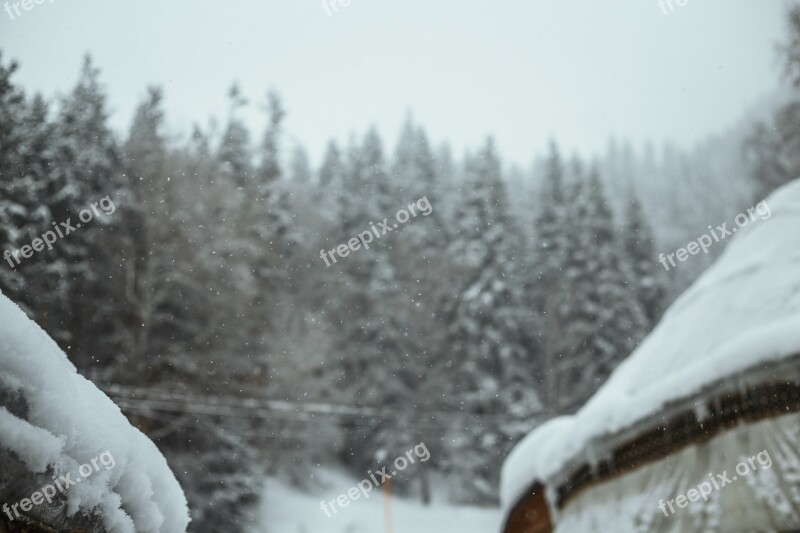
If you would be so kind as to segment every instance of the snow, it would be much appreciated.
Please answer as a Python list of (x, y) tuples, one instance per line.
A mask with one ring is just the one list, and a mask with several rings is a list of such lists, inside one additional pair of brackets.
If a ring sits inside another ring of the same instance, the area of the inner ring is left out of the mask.
[[(687, 447), (636, 470), (580, 492), (571, 499), (567, 507), (554, 513), (556, 533), (569, 532), (604, 533), (612, 523), (614, 531), (641, 532), (726, 531), (797, 531), (800, 524), (800, 497), (797, 480), (800, 434), (800, 414), (794, 413), (738, 426), (697, 445)], [(691, 502), (686, 509), (676, 508), (674, 514), (659, 510), (659, 504), (697, 488), (709, 480), (709, 474), (725, 474), (729, 475), (730, 484), (706, 487), (711, 491), (708, 501)], [(761, 453), (765, 454), (768, 462), (763, 462)], [(744, 473), (739, 467), (747, 467)]]
[(36, 473), (43, 473), (49, 464), (59, 457), (63, 449), (66, 439), (57, 437), (45, 430), (32, 425), (28, 422), (12, 415), (5, 407), (0, 407), (0, 434), (3, 446), (8, 449), (14, 450), (19, 458), (23, 461), (29, 470)]
[(49, 467), (58, 475), (77, 472), (78, 467), (108, 451), (114, 457), (114, 468), (99, 470), (67, 491), (67, 512), (99, 510), (106, 530), (113, 533), (177, 533), (185, 530), (190, 519), (184, 494), (162, 455), (150, 440), (130, 424), (115, 404), (89, 381), (80, 375), (54, 341), (7, 298), (0, 293), (0, 388), (21, 394), (29, 406), (25, 421), (0, 407), (0, 447), (15, 453), (33, 473), (42, 473)]
[[(328, 470), (318, 473), (321, 488), (318, 495), (309, 495), (272, 478), (267, 479), (261, 511), (262, 525), (257, 531), (274, 531), (284, 533), (380, 533), (385, 531), (385, 498), (382, 492), (374, 491), (369, 498), (352, 501), (348, 506), (329, 518), (320, 507), (321, 500), (331, 501), (359, 481)], [(501, 515), (499, 509), (447, 505), (440, 502), (434, 493), (433, 503), (425, 507), (417, 500), (406, 500), (392, 495), (390, 506), (392, 519), (391, 528), (392, 533), (438, 533), (448, 531), (463, 533), (482, 533), (499, 531), (501, 527)]]
[(510, 507), (535, 480), (545, 481), (560, 470), (594, 439), (623, 429), (658, 412), (669, 402), (692, 394), (709, 384), (770, 361), (779, 360), (800, 351), (800, 181), (796, 180), (775, 192), (766, 202), (773, 213), (768, 219), (752, 221), (739, 230), (717, 263), (671, 306), (658, 326), (577, 414), (553, 419), (530, 434), (516, 446), (502, 468), (501, 499), (505, 507)]

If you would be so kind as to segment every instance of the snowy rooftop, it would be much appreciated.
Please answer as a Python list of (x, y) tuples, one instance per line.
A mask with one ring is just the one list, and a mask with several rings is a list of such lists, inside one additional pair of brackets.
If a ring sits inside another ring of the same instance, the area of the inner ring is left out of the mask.
[[(42, 478), (49, 482), (50, 475), (72, 473), (74, 479), (79, 466), (99, 457), (107, 450), (113, 456), (114, 466), (97, 472), (69, 488), (67, 495), (67, 515), (74, 515), (78, 510), (91, 511), (100, 516), (105, 531), (117, 533), (152, 532), (177, 533), (185, 531), (189, 521), (186, 501), (182, 490), (156, 446), (143, 434), (132, 426), (113, 402), (90, 382), (80, 375), (55, 343), (11, 301), (0, 293), (0, 390), (5, 394), (21, 395), (27, 406), (25, 418), (12, 414), (14, 408), (0, 406), (0, 455), (12, 451), (31, 474), (50, 474)], [(32, 496), (28, 493), (19, 495), (20, 499)]]
[[(771, 360), (777, 360), (800, 352), (800, 180), (796, 180), (771, 195), (766, 201), (772, 215), (763, 220), (758, 217), (738, 231), (720, 259), (685, 293), (671, 306), (657, 327), (577, 414), (552, 419), (523, 439), (512, 451), (503, 467), (500, 498), (506, 508), (510, 507), (535, 480), (544, 482), (560, 471), (594, 439), (619, 432), (657, 413), (669, 402), (692, 395), (707, 385)], [(662, 268), (655, 260), (653, 268)]]

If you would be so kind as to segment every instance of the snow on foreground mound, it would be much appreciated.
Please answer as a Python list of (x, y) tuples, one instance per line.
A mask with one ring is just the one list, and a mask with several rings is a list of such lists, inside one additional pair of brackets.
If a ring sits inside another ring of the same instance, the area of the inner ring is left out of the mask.
[[(506, 460), (502, 471), (501, 498), (505, 508), (511, 506), (534, 481), (546, 482), (579, 453), (590, 448), (592, 441), (626, 428), (657, 413), (669, 402), (689, 396), (709, 384), (766, 363), (800, 353), (800, 183), (799, 179), (778, 190), (766, 200), (772, 214), (765, 220), (756, 219), (740, 229), (718, 261), (670, 307), (657, 327), (617, 369), (592, 398), (575, 415), (559, 417), (543, 424), (519, 443)], [(661, 268), (653, 258), (653, 268)]]
[[(109, 451), (116, 462), (113, 468), (99, 471), (69, 488), (67, 495), (67, 512), (70, 516), (79, 510), (100, 512), (105, 530), (114, 533), (184, 533), (189, 520), (186, 500), (180, 486), (156, 446), (142, 433), (131, 425), (113, 402), (91, 382), (78, 374), (74, 366), (51, 338), (4, 295), (0, 294), (0, 389), (20, 392), (29, 406), (27, 420), (21, 420), (0, 406), (0, 447), (15, 453), (32, 473), (44, 473), (50, 465), (58, 475), (78, 472), (78, 467)], [(31, 494), (19, 494), (23, 499)]]

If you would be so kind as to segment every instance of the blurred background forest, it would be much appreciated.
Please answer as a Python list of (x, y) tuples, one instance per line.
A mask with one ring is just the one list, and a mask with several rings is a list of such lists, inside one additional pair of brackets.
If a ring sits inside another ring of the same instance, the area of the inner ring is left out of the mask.
[[(429, 501), (433, 484), (445, 486), (450, 502), (495, 504), (500, 465), (512, 444), (545, 419), (578, 408), (656, 324), (666, 306), (724, 250), (724, 243), (668, 272), (656, 261), (705, 232), (708, 224), (727, 221), (800, 172), (800, 12), (794, 10), (785, 56), (790, 85), (776, 100), (753, 108), (739, 124), (688, 149), (610, 138), (606, 152), (587, 160), (557, 145), (531, 147), (531, 165), (511, 164), (491, 138), (462, 155), (427, 135), (423, 123), (409, 115), (396, 146), (386, 146), (374, 127), (329, 143), (321, 164), (312, 165), (301, 144), (285, 142), (284, 127), (291, 114), (274, 90), (250, 101), (234, 83), (230, 90), (228, 115), (185, 136), (168, 130), (161, 88), (148, 88), (126, 133), (112, 130), (102, 75), (88, 56), (71, 92), (56, 99), (28, 93), (16, 81), (14, 59), (0, 55), (0, 249), (13, 250), (108, 194), (117, 208), (113, 215), (95, 221), (15, 268), (0, 267), (0, 290), (14, 300), (60, 344), (80, 371), (107, 392), (166, 455), (189, 498), (195, 531), (239, 531), (249, 522), (265, 474), (310, 489), (319, 465), (342, 465), (356, 476), (424, 440), (432, 458), (392, 487), (401, 494)], [(433, 207), (431, 216), (414, 218), (395, 231), (328, 267), (319, 256), (423, 196)], [(250, 131), (240, 116), (246, 107), (264, 108), (263, 131)]]

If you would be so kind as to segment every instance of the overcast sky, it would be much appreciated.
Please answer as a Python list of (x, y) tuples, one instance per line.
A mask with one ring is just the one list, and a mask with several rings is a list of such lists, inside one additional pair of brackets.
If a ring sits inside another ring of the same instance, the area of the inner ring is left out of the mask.
[(361, 134), (371, 123), (378, 127), (391, 149), (408, 109), (435, 141), (450, 140), (457, 154), (493, 133), (505, 158), (526, 165), (553, 135), (563, 146), (587, 152), (604, 149), (610, 136), (626, 136), (633, 141), (670, 139), (684, 146), (733, 124), (747, 108), (770, 94), (777, 85), (778, 73), (774, 44), (783, 34), (784, 0), (691, 0), (666, 16), (655, 0), (355, 0), (329, 17), (319, 0), (133, 0), (46, 0), (13, 20), (0, 11), (0, 50), (22, 63), (17, 79), (25, 88), (51, 95), (68, 90), (75, 81), (83, 53), (90, 52), (101, 69), (113, 111), (112, 124), (124, 129), (149, 83), (164, 86), (170, 128), (186, 132), (193, 122), (207, 123), (210, 116), (227, 117), (227, 91), (235, 79), (251, 101), (249, 121), (259, 139), (264, 122), (259, 110), (267, 89), (274, 86), (283, 96), (288, 112), (286, 127), (291, 138), (307, 145), (315, 163), (330, 137), (346, 140), (353, 130)]

